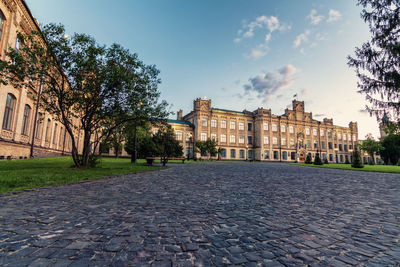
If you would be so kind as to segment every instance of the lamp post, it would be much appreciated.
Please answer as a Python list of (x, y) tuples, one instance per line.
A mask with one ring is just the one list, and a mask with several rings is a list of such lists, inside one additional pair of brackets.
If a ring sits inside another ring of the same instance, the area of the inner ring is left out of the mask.
[(280, 119), (281, 121), (281, 116), (278, 116), (278, 129), (279, 145), (279, 162), (281, 162), (281, 143), (282, 145), (281, 141), (282, 143), (281, 136), (281, 126)]

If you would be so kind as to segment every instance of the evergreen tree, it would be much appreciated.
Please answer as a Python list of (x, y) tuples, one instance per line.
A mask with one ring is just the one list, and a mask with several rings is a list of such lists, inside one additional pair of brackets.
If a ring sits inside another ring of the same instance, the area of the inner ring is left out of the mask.
[(308, 153), (305, 161), (305, 164), (312, 164), (312, 160), (311, 155), (312, 154)]
[(360, 152), (358, 146), (355, 145), (353, 153), (353, 161), (351, 166), (354, 168), (363, 168), (364, 166), (362, 162)]
[(326, 159), (325, 157), (324, 164), (329, 164), (327, 157)]
[(316, 153), (314, 161), (314, 165), (323, 165), (323, 163), (319, 155), (319, 153)]

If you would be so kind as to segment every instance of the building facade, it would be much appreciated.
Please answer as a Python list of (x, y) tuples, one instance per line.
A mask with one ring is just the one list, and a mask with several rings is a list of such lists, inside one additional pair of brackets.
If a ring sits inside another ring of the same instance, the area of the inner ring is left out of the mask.
[[(30, 156), (30, 150), (32, 142), (34, 143), (33, 156), (40, 157), (53, 156), (67, 154), (71, 151), (71, 139), (60, 122), (56, 121), (52, 115), (42, 110), (37, 110), (37, 95), (41, 85), (35, 83), (35, 89), (25, 88), (15, 88), (10, 85), (4, 86), (0, 84), (0, 159), (5, 159), (26, 158)], [(39, 25), (32, 15), (24, 0), (0, 0), (0, 59), (6, 60), (6, 51), (11, 47), (18, 49), (20, 44), (17, 38), (17, 31), (23, 34), (28, 34), (33, 30), (40, 31)], [(79, 151), (82, 151), (82, 142), (78, 141), (84, 137), (77, 132), (75, 138), (78, 142)], [(77, 118), (76, 125), (79, 123)], [(35, 132), (33, 137), (34, 128)]]
[[(193, 111), (182, 117), (182, 111), (178, 112), (177, 119), (169, 123), (175, 131), (176, 137), (184, 148), (185, 155), (190, 157), (193, 153), (194, 142), (198, 140), (204, 141), (210, 138), (216, 140), (218, 145), (223, 151), (220, 156), (224, 159), (235, 160), (282, 161), (287, 162), (304, 161), (308, 153), (314, 158), (316, 153), (320, 153), (321, 157), (331, 162), (343, 163), (347, 160), (351, 161), (354, 147), (358, 140), (357, 122), (350, 122), (348, 127), (335, 126), (332, 119), (325, 118), (321, 121), (313, 119), (311, 112), (306, 112), (304, 102), (293, 100), (291, 109), (286, 109), (284, 115), (276, 115), (271, 113), (271, 109), (260, 108), (254, 111), (236, 111), (211, 107), (211, 100), (204, 100), (199, 98), (194, 101)], [(197, 153), (197, 157), (202, 156)]]

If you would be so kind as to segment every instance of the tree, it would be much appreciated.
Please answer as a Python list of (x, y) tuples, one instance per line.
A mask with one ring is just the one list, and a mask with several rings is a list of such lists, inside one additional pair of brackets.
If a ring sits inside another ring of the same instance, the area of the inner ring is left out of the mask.
[[(72, 148), (72, 157), (76, 167), (86, 167), (92, 150), (96, 150), (98, 143), (103, 140), (109, 138), (116, 128), (129, 121), (137, 120), (139, 114), (146, 114), (140, 110), (151, 108), (165, 109), (166, 102), (158, 103), (158, 85), (160, 81), (158, 77), (159, 72), (154, 66), (146, 65), (138, 59), (137, 55), (131, 53), (117, 44), (106, 46), (98, 44), (93, 37), (85, 34), (75, 34), (70, 37), (67, 36), (64, 26), (60, 25), (50, 24), (44, 26), (41, 32), (33, 32), (26, 36), (17, 34), (23, 45), (19, 50), (9, 49), (6, 60), (0, 62), (0, 82), (4, 84), (10, 83), (15, 87), (29, 87), (41, 85), (42, 90), (39, 100), (40, 107), (48, 112), (64, 125), (71, 138)], [(78, 155), (77, 142), (74, 138), (83, 131), (83, 147), (82, 156)], [(98, 129), (108, 129), (100, 134)], [(93, 142), (92, 136), (97, 136)]]
[(316, 153), (314, 161), (314, 163), (312, 164), (317, 165), (323, 165), (323, 163), (319, 155), (319, 153)]
[(397, 0), (358, 0), (358, 4), (363, 7), (361, 14), (362, 19), (369, 24), (370, 31), (372, 35), (371, 40), (363, 44), (361, 48), (356, 48), (355, 53), (355, 57), (348, 56), (348, 65), (355, 68), (359, 80), (358, 84), (359, 92), (365, 94), (367, 100), (372, 105), (366, 107), (370, 114), (374, 114), (381, 119), (385, 111), (390, 113), (397, 121), (400, 117), (400, 47), (399, 43), (400, 37), (400, 2)]
[(312, 164), (312, 162), (311, 153), (308, 153), (305, 161), (305, 164)]
[(382, 148), (379, 152), (381, 157), (385, 163), (386, 164), (395, 164), (399, 161), (400, 157), (400, 134), (390, 134), (383, 139), (381, 140), (381, 144)]
[(153, 136), (153, 139), (154, 143), (158, 146), (159, 150), (158, 149), (159, 156), (161, 156), (164, 167), (169, 157), (179, 157), (183, 156), (183, 148), (176, 139), (175, 136), (173, 129), (169, 126), (167, 126), (162, 128)]
[(372, 134), (367, 134), (366, 136), (366, 140), (365, 140), (361, 143), (360, 148), (361, 150), (367, 152), (370, 156), (371, 158), (370, 165), (373, 165), (375, 161), (375, 156), (374, 158), (375, 153), (378, 153), (382, 148), (379, 142), (374, 140)]
[(354, 147), (353, 155), (353, 159), (351, 167), (352, 166), (354, 168), (363, 168), (364, 166), (362, 162), (360, 153), (359, 148), (356, 144)]
[(216, 156), (218, 152), (217, 147), (216, 149), (217, 144), (216, 140), (208, 138), (206, 141), (196, 141), (195, 145), (198, 150), (201, 154), (201, 155), (205, 155), (205, 154), (209, 155), (209, 159), (211, 159), (212, 156)]

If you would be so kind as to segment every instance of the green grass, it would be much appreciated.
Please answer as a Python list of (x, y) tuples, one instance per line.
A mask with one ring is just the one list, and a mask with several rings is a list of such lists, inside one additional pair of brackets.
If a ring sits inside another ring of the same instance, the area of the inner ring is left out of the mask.
[(400, 173), (400, 166), (386, 165), (364, 165), (364, 168), (355, 168), (351, 167), (351, 164), (330, 164), (318, 165), (299, 163), (292, 163), (290, 164), (296, 165), (312, 167), (326, 168), (341, 169), (347, 170), (362, 171), (376, 172), (395, 173)]
[(58, 157), (56, 158), (45, 158), (5, 161), (0, 161), (0, 193), (47, 186), (63, 184), (114, 175), (159, 169), (162, 167), (158, 166), (146, 166), (143, 160), (139, 160), (137, 164), (131, 164), (129, 159), (101, 158), (100, 163), (96, 168), (82, 169), (73, 168), (73, 162), (71, 157)]

